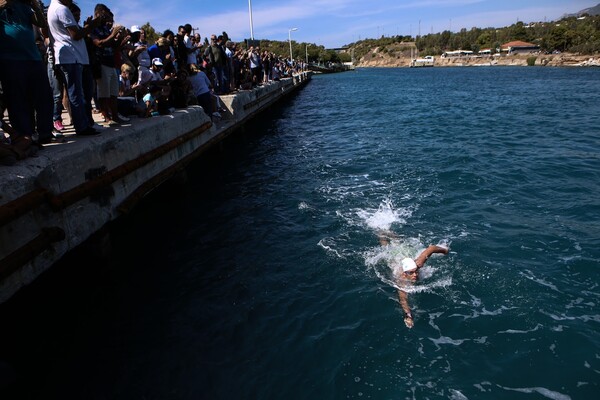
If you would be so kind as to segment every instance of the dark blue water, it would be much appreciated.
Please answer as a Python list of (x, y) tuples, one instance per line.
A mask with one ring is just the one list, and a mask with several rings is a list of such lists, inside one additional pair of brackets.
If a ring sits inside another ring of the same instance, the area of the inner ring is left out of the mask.
[[(161, 399), (543, 399), (596, 399), (600, 394), (600, 69), (500, 68), (367, 69), (316, 78), (284, 105), (255, 122), (222, 152), (194, 166), (187, 188), (151, 198), (114, 233), (116, 258), (102, 279), (86, 281), (87, 295), (64, 288), (52, 294), (65, 301), (44, 313), (43, 322), (61, 321), (44, 345), (58, 349), (41, 357), (33, 383), (41, 394), (76, 398)], [(431, 257), (417, 284), (407, 289), (415, 320), (414, 329), (406, 329), (397, 296), (394, 259), (415, 256), (430, 243), (450, 246), (450, 255)], [(379, 246), (380, 231), (392, 231), (397, 236), (388, 247)], [(20, 345), (35, 342), (37, 336), (29, 333)]]

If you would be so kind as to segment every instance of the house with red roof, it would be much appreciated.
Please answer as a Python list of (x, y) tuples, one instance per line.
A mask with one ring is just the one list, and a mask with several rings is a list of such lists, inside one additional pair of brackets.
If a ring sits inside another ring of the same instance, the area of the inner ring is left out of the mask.
[(507, 43), (506, 43), (501, 46), (501, 51), (506, 52), (510, 55), (523, 54), (528, 54), (535, 53), (540, 51), (540, 46), (534, 44), (521, 41), (512, 41)]

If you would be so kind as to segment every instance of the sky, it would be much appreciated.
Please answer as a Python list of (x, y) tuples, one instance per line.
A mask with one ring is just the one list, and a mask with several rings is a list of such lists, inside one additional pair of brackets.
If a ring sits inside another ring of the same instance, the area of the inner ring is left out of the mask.
[[(115, 15), (115, 22), (126, 26), (141, 25), (148, 22), (159, 32), (169, 29), (176, 31), (178, 26), (189, 23), (204, 37), (226, 31), (233, 41), (242, 41), (251, 36), (249, 5), (252, 5), (253, 35), (255, 39), (288, 40), (288, 34), (295, 41), (322, 45), (328, 48), (336, 48), (363, 39), (385, 36), (426, 34), (450, 30), (455, 32), (463, 29), (508, 26), (518, 21), (529, 22), (557, 20), (566, 13), (574, 13), (597, 4), (600, 0), (218, 0), (214, 1), (196, 0), (103, 0)], [(76, 0), (82, 10), (82, 17), (92, 14), (96, 1)], [(290, 32), (291, 27), (298, 30)]]

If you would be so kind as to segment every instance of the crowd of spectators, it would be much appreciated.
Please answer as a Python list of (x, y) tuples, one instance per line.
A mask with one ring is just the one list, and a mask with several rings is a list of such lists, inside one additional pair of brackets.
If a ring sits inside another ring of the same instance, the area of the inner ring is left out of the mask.
[[(71, 0), (51, 0), (46, 13), (40, 0), (0, 0), (0, 118), (8, 111), (8, 124), (3, 117), (0, 129), (0, 165), (10, 165), (23, 158), (34, 155), (45, 144), (63, 140), (63, 108), (65, 104), (76, 136), (96, 135), (109, 128), (129, 123), (131, 117), (149, 117), (170, 113), (175, 109), (197, 104), (212, 118), (221, 118), (219, 96), (246, 90), (291, 75), (305, 66), (252, 46), (247, 47), (233, 42), (225, 32), (205, 40), (188, 24), (178, 27), (177, 33), (167, 29), (153, 44), (148, 43), (144, 29), (137, 25), (128, 28), (116, 23), (112, 12), (105, 4), (96, 4), (92, 15), (81, 22), (81, 9)], [(101, 124), (94, 122), (93, 113), (101, 113)]]

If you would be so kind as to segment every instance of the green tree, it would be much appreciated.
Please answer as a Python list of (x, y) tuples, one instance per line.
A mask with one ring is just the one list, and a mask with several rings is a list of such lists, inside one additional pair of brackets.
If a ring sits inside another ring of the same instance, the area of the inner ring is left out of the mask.
[(520, 21), (510, 27), (509, 29), (511, 37), (515, 40), (527, 41), (528, 39), (528, 33), (526, 28), (525, 27), (523, 22)]
[(351, 55), (347, 53), (341, 53), (337, 56), (339, 56), (340, 62), (351, 62)]
[(492, 42), (491, 34), (489, 31), (485, 31), (479, 35), (476, 42), (479, 46), (484, 47), (490, 47)]
[(146, 35), (146, 39), (149, 44), (154, 44), (158, 39), (160, 36), (150, 24), (151, 23), (147, 22), (145, 24), (141, 26), (141, 29), (143, 29)]

